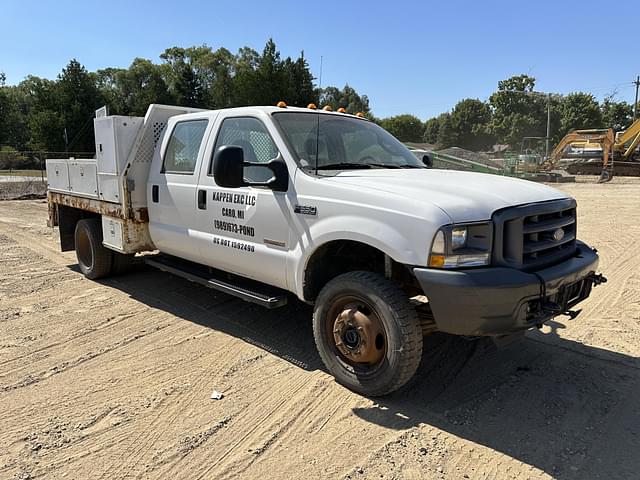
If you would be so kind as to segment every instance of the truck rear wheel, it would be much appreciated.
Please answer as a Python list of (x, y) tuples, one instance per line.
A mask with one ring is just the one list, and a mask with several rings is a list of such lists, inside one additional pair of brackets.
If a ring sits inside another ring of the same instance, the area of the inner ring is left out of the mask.
[(104, 277), (111, 273), (113, 258), (113, 252), (102, 245), (102, 229), (100, 219), (94, 218), (80, 220), (77, 222), (75, 230), (75, 247), (77, 259), (80, 269), (85, 276), (90, 279), (96, 279)]
[(320, 355), (326, 367), (338, 382), (359, 393), (369, 396), (378, 396), (390, 393), (400, 388), (410, 380), (418, 368), (422, 353), (422, 333), (419, 320), (414, 308), (410, 305), (406, 296), (398, 286), (381, 275), (370, 272), (357, 271), (341, 275), (328, 282), (317, 297), (313, 320), (314, 337)]

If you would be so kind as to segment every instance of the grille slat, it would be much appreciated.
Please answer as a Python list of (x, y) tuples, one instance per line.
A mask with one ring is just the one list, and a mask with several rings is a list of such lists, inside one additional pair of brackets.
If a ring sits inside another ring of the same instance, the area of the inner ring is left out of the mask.
[(523, 229), (523, 233), (527, 234), (532, 233), (542, 232), (548, 230), (553, 230), (567, 226), (575, 223), (575, 218), (571, 217), (561, 217), (556, 220), (542, 221), (534, 222), (524, 225)]
[(575, 234), (566, 234), (564, 238), (561, 241), (547, 240), (531, 242), (525, 242), (523, 249), (523, 253), (528, 254), (542, 251), (547, 250), (560, 246), (569, 242), (575, 242)]

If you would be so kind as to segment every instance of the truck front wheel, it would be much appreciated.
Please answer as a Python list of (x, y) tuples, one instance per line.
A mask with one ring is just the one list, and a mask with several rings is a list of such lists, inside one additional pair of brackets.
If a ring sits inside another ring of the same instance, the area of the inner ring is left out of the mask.
[(338, 382), (359, 393), (369, 396), (379, 396), (393, 392), (408, 382), (416, 372), (422, 356), (422, 333), (419, 320), (407, 297), (397, 285), (377, 273), (357, 271), (341, 275), (328, 282), (319, 295), (315, 304), (313, 321), (314, 337), (320, 355), (326, 367)]
[(81, 271), (88, 279), (97, 279), (109, 275), (111, 272), (113, 257), (113, 252), (102, 245), (102, 231), (100, 219), (94, 218), (80, 220), (77, 222), (75, 230), (75, 249), (78, 262)]

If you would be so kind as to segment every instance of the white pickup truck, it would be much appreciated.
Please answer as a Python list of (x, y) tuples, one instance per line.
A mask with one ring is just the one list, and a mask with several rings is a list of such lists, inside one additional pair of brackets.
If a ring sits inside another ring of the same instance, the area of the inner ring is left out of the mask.
[(595, 250), (576, 239), (576, 202), (564, 193), (541, 184), (493, 175), (429, 169), (389, 133), (368, 120), (348, 114), (289, 107), (248, 107), (210, 111), (151, 104), (145, 117), (108, 116), (104, 110), (95, 118), (96, 159), (47, 160), (49, 226), (59, 226), (62, 251), (75, 249), (80, 269), (90, 280), (120, 272), (137, 252), (150, 265), (269, 308), (281, 307), (293, 296), (314, 306), (313, 329), (318, 351), (327, 368), (341, 384), (369, 396), (384, 395), (402, 387), (415, 374), (421, 358), (424, 335), (434, 331), (467, 336), (502, 336), (537, 327), (557, 315), (566, 314), (605, 279), (596, 272), (598, 257)]

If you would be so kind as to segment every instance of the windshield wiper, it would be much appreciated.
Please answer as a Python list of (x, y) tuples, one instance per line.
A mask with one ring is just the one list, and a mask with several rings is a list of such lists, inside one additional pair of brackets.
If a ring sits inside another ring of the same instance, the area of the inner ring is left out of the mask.
[[(386, 169), (396, 169), (417, 168), (421, 168), (420, 166), (416, 166), (408, 164), (404, 164), (400, 165), (394, 164), (368, 163), (365, 164), (361, 163), (356, 163), (345, 162), (341, 163), (336, 163), (320, 165), (316, 168), (319, 170), (326, 170), (369, 169), (373, 168)], [(311, 165), (307, 168), (314, 168)]]
[(419, 166), (417, 166), (409, 164), (381, 164), (369, 163), (366, 165), (370, 165), (370, 166), (375, 168), (396, 169), (418, 168), (422, 168)]
[(350, 163), (347, 162), (343, 163), (339, 163), (325, 164), (317, 166), (317, 170), (326, 170), (359, 169), (369, 169), (373, 167), (369, 164), (355, 163)]

